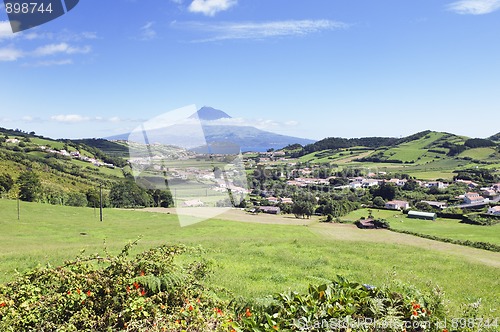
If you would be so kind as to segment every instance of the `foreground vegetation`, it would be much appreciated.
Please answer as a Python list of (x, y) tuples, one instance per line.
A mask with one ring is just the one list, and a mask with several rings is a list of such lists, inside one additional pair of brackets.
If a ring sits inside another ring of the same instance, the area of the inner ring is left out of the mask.
[[(188, 251), (183, 245), (163, 246), (145, 251), (132, 259), (127, 256), (133, 243), (126, 245), (118, 256), (104, 255), (81, 256), (58, 267), (39, 268), (20, 276), (14, 281), (0, 287), (0, 328), (4, 331), (52, 330), (65, 331), (110, 331), (114, 330), (139, 331), (269, 331), (283, 330), (292, 331), (326, 331), (330, 330), (383, 331), (444, 331), (448, 328), (460, 331), (494, 331), (498, 326), (497, 319), (477, 319), (477, 305), (466, 307), (462, 318), (448, 318), (445, 311), (444, 295), (439, 288), (423, 291), (406, 285), (377, 287), (365, 284), (353, 283), (342, 277), (318, 286), (310, 286), (306, 293), (288, 291), (274, 295), (259, 303), (237, 299), (230, 301), (221, 300), (204, 280), (210, 271), (208, 262), (195, 261), (182, 265), (175, 259)], [(189, 249), (196, 254), (198, 249)]]
[(100, 223), (93, 209), (56, 206), (21, 202), (21, 220), (17, 222), (16, 201), (0, 200), (0, 208), (2, 212), (0, 242), (2, 264), (0, 268), (0, 276), (4, 282), (15, 280), (16, 271), (25, 272), (48, 263), (56, 266), (74, 257), (83, 247), (88, 253), (102, 252), (104, 238), (108, 252), (112, 255), (120, 254), (123, 243), (135, 240), (140, 234), (143, 238), (136, 247), (131, 249), (131, 254), (136, 254), (149, 248), (169, 244), (202, 245), (205, 250), (203, 257), (214, 262), (213, 274), (208, 277), (207, 282), (214, 287), (219, 297), (225, 300), (242, 297), (250, 302), (258, 302), (270, 294), (292, 290), (305, 294), (310, 284), (322, 284), (340, 274), (352, 280), (377, 286), (383, 285), (395, 279), (422, 289), (441, 287), (447, 297), (446, 308), (451, 316), (462, 317), (462, 304), (476, 302), (481, 298), (480, 317), (494, 317), (499, 314), (489, 310), (500, 307), (496, 290), (500, 289), (497, 268), (480, 263), (476, 263), (435, 250), (395, 244), (336, 240), (312, 232), (308, 227), (288, 225), (271, 225), (212, 220), (184, 228), (180, 228), (175, 215), (104, 209), (104, 222)]

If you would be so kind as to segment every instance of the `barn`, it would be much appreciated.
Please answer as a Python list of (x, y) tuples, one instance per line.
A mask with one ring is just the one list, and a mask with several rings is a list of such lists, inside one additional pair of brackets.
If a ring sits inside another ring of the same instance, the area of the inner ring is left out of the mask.
[(418, 219), (431, 220), (435, 220), (436, 218), (436, 213), (425, 212), (417, 211), (409, 211), (408, 213), (408, 217), (411, 218)]

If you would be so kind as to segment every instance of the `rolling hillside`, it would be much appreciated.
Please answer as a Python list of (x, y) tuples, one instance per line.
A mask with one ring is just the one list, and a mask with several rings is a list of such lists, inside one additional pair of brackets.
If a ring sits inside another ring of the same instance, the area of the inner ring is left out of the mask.
[(456, 170), (476, 167), (494, 169), (500, 169), (500, 144), (495, 142), (491, 139), (474, 139), (444, 132), (424, 131), (410, 136), (398, 139), (377, 137), (356, 139), (328, 138), (302, 148), (296, 146), (288, 147), (282, 150), (291, 158), (298, 158), (298, 161), (319, 164), (328, 164), (339, 167), (353, 166), (367, 168), (372, 170), (400, 172), (404, 172), (425, 180), (442, 178), (451, 180)]
[[(34, 134), (0, 128), (0, 174), (8, 174), (14, 179), (18, 178), (20, 174), (26, 171), (31, 171), (39, 175), (44, 191), (44, 196), (48, 199), (58, 193), (83, 193), (96, 188), (101, 183), (107, 188), (124, 177), (124, 172), (122, 168), (127, 163), (120, 158), (112, 157), (95, 147), (67, 140), (63, 141), (41, 137)], [(6, 197), (14, 195), (11, 191)]]

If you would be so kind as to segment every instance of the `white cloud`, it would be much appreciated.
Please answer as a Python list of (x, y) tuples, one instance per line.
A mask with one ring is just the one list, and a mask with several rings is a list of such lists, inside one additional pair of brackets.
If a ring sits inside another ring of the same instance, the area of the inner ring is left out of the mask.
[(123, 119), (117, 116), (106, 118), (99, 116), (90, 117), (77, 114), (62, 114), (58, 115), (50, 116), (50, 120), (57, 122), (71, 124), (86, 122), (112, 123), (133, 122), (139, 121), (140, 120), (129, 119)]
[(236, 39), (262, 39), (276, 37), (297, 36), (301, 36), (326, 30), (344, 29), (348, 27), (348, 24), (340, 22), (328, 20), (288, 20), (287, 21), (255, 22), (231, 23), (233, 22), (211, 23), (190, 22), (182, 23), (173, 22), (171, 25), (203, 32), (211, 33), (213, 36), (200, 40), (195, 40), (198, 42), (205, 42)]
[(156, 38), (157, 34), (155, 30), (152, 28), (154, 24), (154, 22), (147, 22), (145, 25), (140, 28), (141, 33), (140, 34), (140, 39), (143, 40), (151, 40), (155, 38)]
[(0, 48), (0, 62), (8, 62), (15, 61), (23, 57), (24, 55), (23, 51), (11, 46), (3, 48)]
[(447, 9), (456, 13), (461, 14), (466, 14), (477, 15), (488, 14), (495, 11), (500, 9), (500, 0), (461, 0), (452, 3), (447, 6)]
[(40, 61), (33, 63), (28, 64), (24, 64), (23, 66), (28, 67), (44, 67), (55, 66), (68, 65), (73, 64), (73, 60), (69, 59), (63, 59), (59, 60), (54, 60)]
[[(207, 121), (201, 121), (208, 125), (245, 126), (250, 126), (258, 128), (264, 130), (276, 130), (298, 125), (298, 121), (291, 120), (283, 122), (267, 119), (256, 119), (234, 118), (220, 118), (222, 119)], [(192, 121), (197, 121), (196, 119)]]
[(193, 1), (188, 8), (189, 11), (195, 13), (201, 13), (208, 16), (214, 16), (218, 12), (227, 10), (233, 6), (237, 4), (237, 0), (193, 0)]
[(9, 22), (7, 21), (0, 21), (0, 41), (2, 41), (4, 39), (11, 39), (16, 37), (17, 35), (12, 32), (11, 26)]
[(61, 43), (57, 44), (50, 44), (37, 48), (33, 53), (34, 55), (39, 56), (48, 56), (60, 53), (67, 54), (85, 54), (90, 52), (91, 50), (90, 46), (78, 47), (73, 47), (66, 43)]
[(85, 122), (90, 120), (90, 118), (75, 114), (70, 114), (66, 115), (60, 114), (62, 115), (56, 115), (51, 117), (51, 120), (58, 122), (65, 123), (78, 123)]

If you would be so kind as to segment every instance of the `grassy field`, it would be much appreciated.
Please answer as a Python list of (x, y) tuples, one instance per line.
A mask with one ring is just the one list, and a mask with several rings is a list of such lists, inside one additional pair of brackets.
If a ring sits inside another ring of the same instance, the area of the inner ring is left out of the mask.
[(491, 159), (490, 155), (491, 156), (496, 156), (496, 150), (492, 148), (475, 148), (462, 152), (459, 157), (469, 157), (475, 159), (481, 160), (482, 159)]
[[(414, 219), (410, 218), (398, 211), (380, 210), (372, 209), (373, 217), (386, 219), (390, 224), (393, 229), (404, 230), (451, 239), (487, 242), (498, 245), (500, 245), (500, 225), (490, 226), (479, 226), (460, 223), (459, 220), (451, 219), (438, 218), (434, 221)], [(368, 209), (362, 209), (354, 211), (342, 219), (350, 221), (355, 221), (368, 216)]]
[[(142, 234), (142, 239), (134, 252), (165, 243), (182, 243), (193, 246), (200, 245), (207, 250), (204, 256), (214, 261), (214, 273), (211, 279), (213, 284), (235, 294), (249, 298), (257, 298), (290, 288), (303, 291), (311, 283), (318, 283), (339, 274), (346, 276), (355, 281), (377, 285), (396, 279), (422, 287), (436, 284), (443, 288), (450, 302), (451, 313), (457, 314), (460, 303), (482, 298), (486, 309), (500, 307), (498, 268), (427, 248), (393, 243), (378, 243), (360, 240), (342, 240), (316, 231), (315, 227), (304, 227), (301, 221), (290, 225), (263, 224), (212, 219), (189, 227), (180, 228), (175, 215), (171, 214), (118, 210), (104, 210), (104, 222), (100, 223), (93, 209), (45, 205), (21, 202), (21, 220), (17, 222), (16, 201), (0, 200), (0, 226), (2, 230), (0, 237), (0, 279), (5, 282), (13, 277), (16, 269), (22, 271), (49, 262), (55, 266), (77, 255), (81, 249), (86, 249), (87, 253), (102, 252), (104, 238), (110, 252), (117, 253), (127, 241), (132, 241)], [(404, 239), (409, 238), (403, 234), (391, 233)]]

